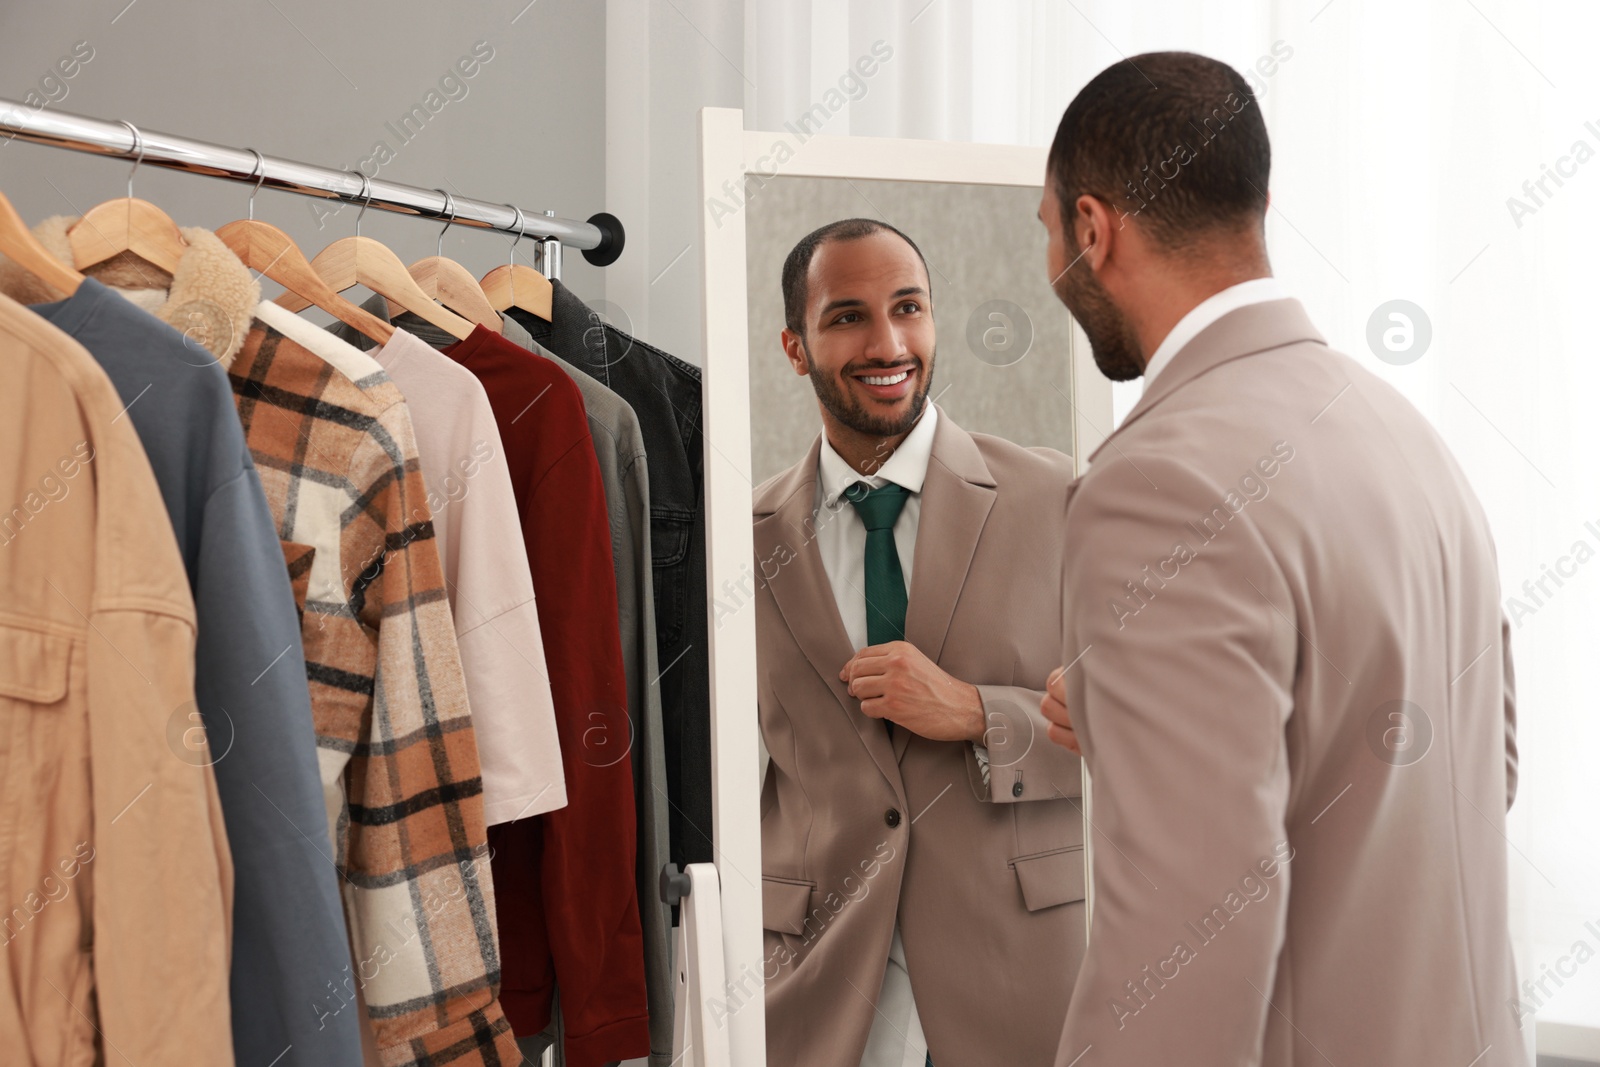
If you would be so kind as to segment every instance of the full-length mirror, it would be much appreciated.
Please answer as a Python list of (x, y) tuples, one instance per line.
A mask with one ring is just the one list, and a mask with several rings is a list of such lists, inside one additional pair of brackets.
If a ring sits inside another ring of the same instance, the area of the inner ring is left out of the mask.
[[(768, 1065), (1050, 1062), (1087, 936), (1085, 787), (1079, 758), (1050, 740), (1038, 706), (1051, 671), (1062, 664), (1061, 520), (1077, 454), (1110, 416), (1107, 391), (1075, 372), (1074, 324), (1051, 290), (1039, 206), (1044, 162), (1014, 158), (968, 181), (871, 139), (814, 138), (791, 166), (744, 174), (737, 210), (744, 266), (743, 368), (730, 367), (735, 346), (708, 346), (708, 381), (745, 378), (749, 469), (731, 452), (717, 461), (729, 497), (745, 474), (753, 560), (748, 589), (715, 601), (714, 641), (754, 649), (740, 683), (755, 694), (741, 709), (718, 696), (716, 714), (755, 717), (754, 768), (734, 767), (719, 748), (718, 788), (745, 791), (717, 805), (758, 823), (760, 857), (733, 852), (719, 827), (731, 987), (748, 960), (736, 898), (759, 885), (760, 963)], [(725, 440), (731, 395), (707, 419), (712, 441)]]
[(1037, 188), (750, 175), (746, 189), (755, 552), (763, 587), (755, 599), (760, 727), (767, 756), (761, 799), (763, 921), (769, 1063), (913, 1064), (982, 1062), (1005, 1044), (1010, 1062), (1044, 1062), (1055, 1045), (1085, 939), (1083, 839), (1079, 758), (1048, 740), (1038, 706), (1050, 671), (1061, 663), (1060, 520), (1072, 472), (1070, 321), (1049, 290)]

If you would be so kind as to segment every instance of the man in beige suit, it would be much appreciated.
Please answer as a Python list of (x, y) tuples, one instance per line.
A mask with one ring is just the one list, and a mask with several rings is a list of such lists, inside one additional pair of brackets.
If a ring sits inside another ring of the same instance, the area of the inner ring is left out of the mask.
[(1067, 109), (1054, 140), (1042, 208), (1057, 293), (1085, 329), (1102, 372), (1118, 381), (1144, 374), (1144, 394), (1074, 486), (1065, 516), (1067, 639), (1045, 708), (1052, 739), (1082, 752), (1091, 773), (1095, 884), (1089, 946), (1055, 1064), (1500, 1067), (1524, 1063), (1508, 934), (1505, 814), (1515, 788), (1512, 671), (1489, 524), (1467, 480), (1434, 429), (1396, 391), (1351, 358), (1330, 350), (1301, 305), (1271, 279), (1264, 239), (1270, 148), (1259, 108), (1243, 78), (1223, 64), (1188, 53), (1162, 53), (1125, 59), (1093, 79)]
[(815, 388), (825, 428), (800, 462), (755, 490), (754, 539), (761, 580), (757, 600), (760, 731), (769, 754), (761, 801), (768, 1067), (999, 1067), (1047, 1063), (1055, 1049), (1085, 937), (1081, 766), (1076, 756), (1046, 741), (1039, 700), (1062, 645), (1061, 520), (1072, 469), (1068, 456), (964, 431), (927, 399), (935, 362), (931, 283), (918, 248), (899, 231), (868, 219), (825, 226), (799, 243), (784, 267), (786, 355)]

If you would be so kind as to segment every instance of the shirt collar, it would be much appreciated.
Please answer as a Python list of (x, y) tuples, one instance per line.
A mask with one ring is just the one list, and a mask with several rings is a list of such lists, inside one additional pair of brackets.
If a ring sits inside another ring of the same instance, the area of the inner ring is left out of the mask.
[(271, 301), (262, 301), (252, 310), (255, 318), (278, 333), (323, 359), (352, 381), (358, 383), (372, 374), (383, 374), (383, 367), (374, 357), (295, 313), (289, 311)]
[(1221, 290), (1194, 307), (1176, 323), (1151, 356), (1143, 373), (1144, 388), (1148, 389), (1151, 382), (1171, 361), (1174, 356), (1208, 326), (1229, 312), (1251, 304), (1284, 298), (1289, 295), (1277, 279), (1269, 276), (1246, 281)]
[(873, 489), (890, 482), (900, 485), (914, 493), (920, 493), (930, 460), (938, 411), (934, 403), (928, 402), (917, 424), (873, 475), (861, 475), (833, 448), (824, 430), (819, 457), (819, 474), (824, 506), (837, 508), (839, 496), (854, 483), (865, 480)]

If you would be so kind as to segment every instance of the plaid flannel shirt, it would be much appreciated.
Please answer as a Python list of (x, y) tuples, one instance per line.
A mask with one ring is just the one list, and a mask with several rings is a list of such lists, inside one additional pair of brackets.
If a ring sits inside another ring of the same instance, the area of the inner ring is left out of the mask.
[(372, 372), (350, 376), (257, 319), (229, 371), (238, 411), (275, 520), (297, 597), (302, 597), (302, 635), (324, 784), (355, 957), (355, 974), (329, 976), (326, 993), (310, 1010), (329, 1013), (353, 1008), (358, 981), (385, 1065), (516, 1064), (522, 1059), (498, 1001), (500, 970), (477, 747), (409, 414), (398, 388), (368, 356)]

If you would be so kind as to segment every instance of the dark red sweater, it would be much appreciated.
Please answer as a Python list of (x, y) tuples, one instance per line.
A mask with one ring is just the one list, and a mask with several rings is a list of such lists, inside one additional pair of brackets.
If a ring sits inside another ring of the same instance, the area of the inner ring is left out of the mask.
[(579, 389), (562, 368), (479, 325), (468, 338), (442, 350), (481, 380), (495, 414), (521, 518), (555, 707), (568, 800), (567, 807), (536, 817), (488, 827), (503, 973), (500, 1001), (515, 1033), (528, 1036), (550, 1021), (552, 987), (559, 984), (567, 1067), (593, 1067), (650, 1054), (642, 935), (636, 888), (636, 830), (626, 693), (608, 515), (602, 482)]

